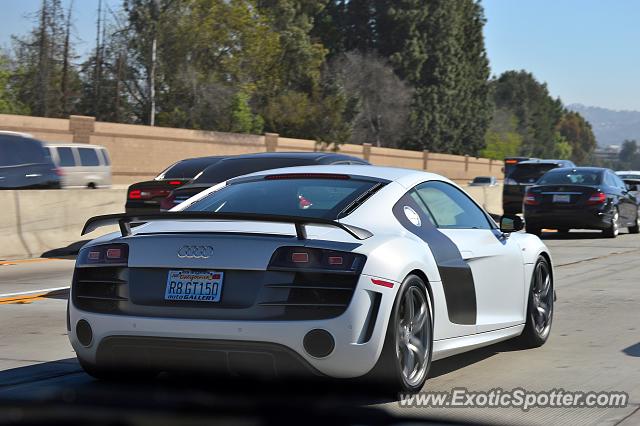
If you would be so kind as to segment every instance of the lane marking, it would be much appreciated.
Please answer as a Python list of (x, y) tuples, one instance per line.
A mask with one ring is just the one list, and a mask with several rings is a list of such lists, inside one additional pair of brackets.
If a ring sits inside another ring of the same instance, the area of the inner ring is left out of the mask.
[(71, 288), (68, 286), (66, 287), (62, 287), (43, 289), (23, 292), (0, 294), (0, 304), (25, 303), (30, 303), (34, 301), (43, 299), (49, 296), (57, 294), (61, 294), (65, 292)]
[(28, 259), (8, 260), (0, 260), (0, 266), (6, 265), (10, 265), (26, 263), (36, 263), (52, 261), (61, 260), (67, 260), (69, 259), (55, 258), (36, 258), (32, 259)]

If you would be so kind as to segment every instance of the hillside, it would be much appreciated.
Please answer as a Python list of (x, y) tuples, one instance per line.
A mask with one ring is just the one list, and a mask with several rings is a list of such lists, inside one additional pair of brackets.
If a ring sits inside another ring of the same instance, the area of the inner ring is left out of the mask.
[(615, 145), (621, 145), (624, 140), (629, 139), (634, 139), (640, 141), (640, 111), (620, 111), (597, 107), (587, 106), (579, 104), (572, 104), (567, 106), (568, 109), (578, 112), (591, 123), (596, 138), (600, 146)]

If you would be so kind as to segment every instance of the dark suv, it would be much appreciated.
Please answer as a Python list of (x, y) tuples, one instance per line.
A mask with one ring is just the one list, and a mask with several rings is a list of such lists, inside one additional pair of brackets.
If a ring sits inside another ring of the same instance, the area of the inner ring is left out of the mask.
[(535, 184), (547, 171), (560, 167), (575, 167), (574, 163), (568, 160), (531, 160), (519, 162), (515, 165), (509, 174), (505, 177), (503, 189), (503, 208), (504, 214), (515, 214), (522, 213), (522, 206), (525, 192), (527, 188)]
[(57, 189), (61, 187), (59, 171), (54, 164), (47, 150), (42, 142), (33, 138), (29, 135), (11, 132), (0, 132), (0, 189), (45, 189), (50, 188)]

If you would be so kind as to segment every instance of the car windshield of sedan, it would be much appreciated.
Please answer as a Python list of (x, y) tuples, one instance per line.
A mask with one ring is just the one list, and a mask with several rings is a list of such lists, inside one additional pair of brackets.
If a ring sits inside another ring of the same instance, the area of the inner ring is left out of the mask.
[(538, 184), (572, 184), (593, 185), (597, 185), (601, 184), (602, 178), (602, 171), (564, 171), (552, 171), (545, 174), (538, 182)]
[(283, 179), (278, 176), (263, 179), (232, 184), (200, 200), (188, 207), (185, 211), (194, 211), (224, 213), (244, 213), (278, 215), (331, 219), (336, 219), (343, 210), (355, 201), (375, 187), (377, 182), (366, 180), (350, 178), (346, 176), (334, 179), (322, 178), (301, 178)]
[(473, 179), (473, 183), (486, 183), (488, 184), (492, 182), (491, 178), (489, 177), (477, 177)]

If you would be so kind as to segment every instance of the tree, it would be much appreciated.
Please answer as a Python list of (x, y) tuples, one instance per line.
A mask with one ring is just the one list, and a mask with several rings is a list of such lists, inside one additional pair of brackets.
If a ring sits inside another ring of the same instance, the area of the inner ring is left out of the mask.
[(14, 60), (16, 64), (12, 78), (17, 100), (28, 107), (33, 116), (60, 117), (72, 111), (77, 100), (77, 92), (79, 81), (78, 75), (75, 69), (69, 66), (70, 61), (74, 56), (72, 42), (70, 38), (71, 11), (67, 11), (66, 18), (60, 0), (42, 0), (41, 6), (36, 16), (36, 25), (31, 32), (22, 38), (14, 37)]
[(638, 143), (634, 140), (625, 140), (622, 145), (618, 158), (619, 158), (619, 168), (624, 169), (631, 169), (635, 165), (640, 165), (640, 154), (638, 151)]
[(231, 104), (231, 124), (230, 131), (240, 133), (261, 133), (264, 125), (264, 121), (260, 115), (253, 114), (249, 105), (249, 96), (241, 91), (236, 93)]
[(492, 107), (489, 95), (489, 70), (482, 31), (485, 21), (482, 6), (475, 0), (331, 0), (317, 16), (314, 34), (322, 40), (333, 58), (353, 49), (363, 54), (376, 53), (389, 60), (395, 72), (406, 85), (413, 88), (410, 137), (405, 140), (404, 146), (418, 149), (476, 155), (484, 145), (484, 136), (490, 120)]
[(484, 157), (498, 160), (502, 160), (506, 157), (518, 155), (522, 142), (522, 137), (517, 131), (518, 126), (517, 119), (509, 110), (501, 109), (495, 109), (490, 126), (485, 136), (485, 148), (479, 153)]
[(559, 141), (556, 136), (556, 128), (563, 115), (563, 106), (559, 99), (553, 99), (550, 95), (546, 85), (537, 81), (532, 74), (525, 71), (507, 71), (492, 82), (493, 96), (496, 108), (506, 109), (512, 112), (518, 120), (518, 132), (523, 139), (520, 151), (521, 155), (536, 157), (553, 157), (556, 152), (555, 144)]
[(590, 158), (597, 145), (595, 136), (593, 133), (591, 125), (577, 112), (565, 111), (557, 126), (557, 130), (562, 137), (571, 145), (571, 159), (577, 163), (584, 163)]
[(376, 146), (397, 147), (402, 141), (405, 136), (409, 116), (412, 91), (394, 72), (387, 62), (375, 54), (363, 54), (355, 52), (350, 52), (334, 59), (331, 64), (329, 72), (333, 74), (339, 85), (344, 88), (346, 96), (353, 101), (357, 111), (353, 124), (353, 129), (349, 142), (354, 144), (371, 143)]
[(18, 100), (12, 82), (12, 76), (15, 74), (9, 58), (6, 54), (0, 52), (0, 114), (29, 114), (29, 109)]

